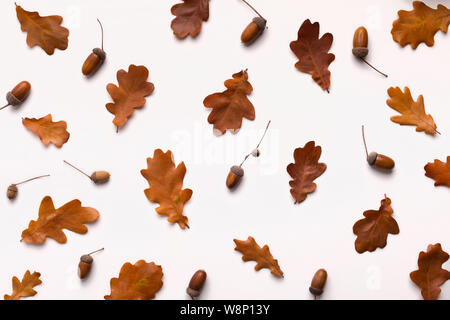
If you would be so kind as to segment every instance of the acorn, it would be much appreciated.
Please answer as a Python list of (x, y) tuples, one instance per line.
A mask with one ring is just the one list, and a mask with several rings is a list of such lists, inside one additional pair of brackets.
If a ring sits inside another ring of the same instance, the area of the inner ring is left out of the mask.
[(1, 110), (9, 106), (19, 106), (25, 101), (29, 94), (31, 89), (31, 84), (27, 81), (22, 81), (14, 87), (11, 91), (7, 93), (6, 98), (6, 99), (8, 103), (4, 106), (0, 108), (0, 110)]
[(353, 41), (353, 47), (352, 51), (353, 55), (359, 58), (373, 69), (382, 75), (386, 77), (388, 77), (389, 76), (382, 72), (377, 69), (364, 59), (368, 54), (369, 53), (368, 44), (368, 33), (366, 28), (361, 26), (361, 27), (357, 28), (354, 34)]
[(267, 22), (267, 20), (260, 15), (258, 11), (245, 0), (242, 0), (245, 4), (251, 8), (251, 9), (259, 16), (254, 18), (250, 24), (245, 28), (241, 36), (241, 41), (246, 45), (250, 45), (258, 39), (262, 34), (266, 28)]
[(94, 75), (104, 62), (106, 58), (106, 53), (103, 49), (103, 28), (102, 24), (98, 18), (97, 20), (101, 29), (101, 48), (95, 48), (93, 49), (91, 54), (87, 57), (82, 67), (82, 73), (86, 76), (90, 76)]
[(311, 284), (309, 290), (314, 296), (316, 300), (318, 296), (322, 295), (324, 287), (326, 283), (327, 279), (327, 273), (325, 269), (319, 269), (315, 274), (311, 282)]
[(80, 261), (78, 267), (78, 274), (80, 278), (81, 279), (82, 279), (86, 278), (89, 274), (92, 267), (93, 259), (91, 255), (100, 251), (104, 250), (104, 248), (100, 248), (102, 249), (97, 250), (85, 255), (80, 256)]
[(92, 181), (96, 184), (103, 184), (109, 181), (110, 177), (110, 173), (106, 171), (96, 171), (89, 175), (83, 171), (73, 165), (65, 160), (64, 161), (64, 162), (84, 175), (88, 177)]
[(187, 289), (186, 290), (187, 294), (194, 300), (200, 295), (201, 291), (202, 288), (205, 282), (207, 277), (207, 273), (203, 270), (199, 270), (195, 272), (190, 281)]
[(395, 163), (394, 160), (389, 157), (385, 155), (376, 153), (377, 152), (371, 152), (369, 155), (368, 150), (366, 144), (364, 129), (364, 126), (362, 126), (362, 133), (363, 141), (366, 153), (366, 159), (370, 166), (373, 166), (377, 168), (387, 170), (391, 170), (395, 167)]
[(23, 184), (30, 181), (50, 176), (49, 174), (45, 175), (44, 175), (32, 178), (18, 183), (12, 184), (7, 188), (7, 198), (11, 200), (15, 199), (17, 197), (18, 191), (18, 185)]

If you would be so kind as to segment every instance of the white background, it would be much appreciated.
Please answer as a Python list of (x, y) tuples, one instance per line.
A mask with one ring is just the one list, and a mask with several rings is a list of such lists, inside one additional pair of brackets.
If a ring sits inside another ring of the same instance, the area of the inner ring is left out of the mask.
[[(421, 299), (420, 291), (409, 278), (409, 273), (417, 268), (418, 254), (430, 244), (440, 242), (446, 251), (450, 251), (449, 187), (433, 187), (434, 181), (424, 176), (424, 165), (436, 159), (444, 160), (449, 153), (450, 137), (449, 59), (450, 35), (437, 32), (434, 47), (402, 48), (392, 40), (390, 29), (399, 9), (412, 10), (412, 1), (348, 0), (344, 1), (253, 0), (254, 4), (267, 19), (269, 28), (258, 42), (248, 48), (240, 44), (240, 33), (255, 15), (239, 0), (213, 0), (210, 4), (210, 18), (197, 39), (176, 40), (170, 28), (172, 1), (105, 0), (101, 1), (19, 1), (24, 8), (45, 15), (60, 14), (70, 31), (69, 48), (48, 57), (40, 47), (28, 48), (15, 15), (14, 0), (0, 1), (2, 50), (0, 88), (4, 94), (21, 80), (31, 81), (33, 88), (28, 101), (18, 109), (8, 108), (0, 113), (1, 149), (0, 186), (5, 192), (9, 184), (50, 172), (51, 177), (20, 186), (20, 194), (14, 203), (0, 196), (1, 293), (11, 293), (11, 276), (22, 277), (27, 269), (41, 272), (43, 284), (37, 288), (39, 299), (101, 299), (110, 292), (109, 279), (118, 276), (122, 264), (143, 259), (162, 265), (164, 286), (157, 294), (157, 299), (187, 299), (185, 288), (194, 271), (202, 267), (209, 273), (202, 299), (311, 299), (308, 289), (313, 273), (324, 267), (330, 276), (322, 299)], [(188, 169), (183, 185), (194, 190), (193, 196), (184, 209), (192, 229), (184, 231), (155, 214), (157, 205), (149, 202), (142, 191), (149, 186), (140, 173), (156, 148), (173, 151), (177, 163), (184, 161)], [(85, 236), (66, 231), (68, 242), (62, 245), (49, 238), (41, 247), (20, 243), (21, 233), (32, 219), (37, 220), (40, 200), (50, 194), (57, 208), (74, 199), (99, 210), (101, 216)], [(214, 137), (202, 103), (207, 94), (224, 91), (223, 82), (245, 67), (249, 69), (249, 80), (255, 89), (250, 98), (256, 109), (256, 121), (244, 120), (240, 133)], [(321, 90), (311, 77), (294, 69), (296, 59), (289, 48), (303, 20), (320, 21), (321, 34), (332, 31), (334, 41), (331, 50), (337, 57), (330, 67), (332, 73), (330, 95)], [(130, 64), (145, 65), (150, 71), (149, 80), (155, 84), (155, 91), (117, 135), (112, 122), (113, 116), (104, 107), (111, 100), (106, 90), (107, 83), (116, 83), (116, 72)], [(377, 209), (385, 192), (392, 200), (400, 235), (389, 235), (387, 246), (372, 253), (359, 254), (355, 251), (352, 227), (366, 209)], [(305, 202), (295, 205), (289, 191), (287, 165), (293, 161), (293, 150), (314, 139), (323, 149), (321, 161), (328, 165), (327, 172), (317, 180), (318, 188)], [(389, 86), (409, 86), (414, 99), (423, 93), (427, 112), (433, 116), (442, 135), (434, 137), (415, 132), (414, 127), (401, 127), (388, 119), (396, 113), (385, 104)], [(42, 117), (49, 113), (57, 120), (67, 120), (71, 139), (61, 149), (43, 146), (37, 137), (22, 126), (21, 117)], [(261, 245), (268, 244), (286, 276), (278, 280), (266, 270), (253, 271), (254, 262), (242, 263), (240, 253), (234, 251), (233, 238), (246, 239), (250, 234)], [(251, 158), (245, 165), (245, 180), (234, 194), (224, 187), (229, 167), (240, 162), (245, 154), (253, 148), (269, 118), (273, 122), (258, 159)], [(81, 65), (92, 49), (101, 43), (96, 17), (104, 24), (107, 62), (94, 78), (88, 80), (81, 75)], [(360, 25), (366, 25), (370, 36), (369, 61), (390, 75), (386, 80), (351, 55), (353, 31)], [(392, 156), (398, 163), (392, 175), (375, 172), (366, 163), (360, 132), (361, 124), (365, 124), (369, 149)], [(109, 170), (113, 176), (107, 185), (98, 187), (63, 163), (63, 158), (88, 171)], [(92, 273), (87, 281), (80, 282), (76, 274), (79, 256), (104, 246), (105, 251), (96, 255)], [(441, 299), (450, 299), (450, 287), (449, 282), (442, 287)], [(425, 1), (434, 8), (439, 1)]]

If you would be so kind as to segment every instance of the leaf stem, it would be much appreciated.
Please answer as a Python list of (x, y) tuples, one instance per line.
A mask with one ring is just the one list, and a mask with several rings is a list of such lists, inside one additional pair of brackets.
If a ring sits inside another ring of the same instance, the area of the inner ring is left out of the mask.
[(65, 160), (63, 160), (64, 162), (65, 163), (72, 167), (73, 168), (89, 178), (90, 179), (92, 178), (86, 173), (73, 165)]
[(251, 8), (258, 16), (265, 20), (263, 16), (251, 5), (245, 0), (242, 0), (245, 4)]
[(365, 138), (364, 125), (362, 125), (362, 133), (363, 141), (365, 149), (367, 160), (369, 157), (368, 151)]
[(101, 30), (101, 48), (103, 51), (104, 46), (103, 48), (104, 36), (103, 27), (101, 22), (97, 17), (97, 20), (100, 26)]
[(359, 58), (373, 69), (379, 73), (387, 78), (388, 76), (388, 75), (382, 72), (376, 68), (368, 62), (363, 58)]
[(27, 182), (38, 179), (45, 177), (47, 177), (51, 175), (49, 174), (45, 175), (39, 176), (32, 178), (28, 179), (18, 183), (14, 184), (14, 185), (18, 186), (16, 185), (20, 185)]
[(9, 103), (0, 108), (0, 110), (2, 110), (7, 107), (11, 105)]
[(88, 254), (89, 256), (93, 254), (104, 250), (104, 248), (102, 248), (97, 250), (96, 250)]
[[(271, 121), (270, 119), (266, 126), (265, 130), (262, 137), (261, 138), (255, 149), (258, 149), (264, 138), (266, 134), (271, 123)], [(249, 154), (247, 154), (242, 162), (241, 161), (240, 167), (241, 167), (251, 154), (250, 152)]]

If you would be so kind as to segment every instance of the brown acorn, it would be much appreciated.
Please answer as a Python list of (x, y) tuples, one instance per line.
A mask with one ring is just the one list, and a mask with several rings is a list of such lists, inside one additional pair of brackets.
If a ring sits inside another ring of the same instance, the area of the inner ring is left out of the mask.
[(9, 106), (18, 106), (23, 103), (28, 96), (30, 92), (31, 88), (31, 84), (30, 83), (26, 81), (22, 81), (14, 87), (11, 91), (7, 93), (6, 98), (6, 99), (8, 103), (4, 106), (0, 108), (0, 110), (1, 110)]
[(91, 255), (100, 251), (104, 250), (104, 248), (100, 248), (102, 249), (97, 250), (85, 255), (80, 256), (80, 261), (78, 267), (78, 274), (80, 278), (81, 279), (82, 279), (86, 278), (89, 274), (92, 267), (93, 259)]
[(262, 137), (255, 149), (250, 153), (246, 155), (244, 159), (239, 166), (235, 165), (231, 167), (226, 180), (226, 185), (229, 189), (233, 189), (240, 183), (241, 179), (244, 175), (244, 170), (242, 166), (248, 158), (251, 155), (255, 157), (259, 157), (260, 156), (260, 152), (259, 147), (265, 136), (270, 125), (271, 121), (269, 121)]
[(250, 24), (245, 28), (241, 36), (241, 41), (246, 45), (250, 45), (258, 39), (262, 34), (266, 28), (267, 22), (267, 20), (260, 15), (258, 11), (245, 0), (242, 0), (245, 4), (251, 8), (251, 9), (259, 16), (254, 18)]
[(353, 55), (360, 59), (368, 65), (373, 69), (382, 75), (386, 77), (388, 77), (389, 76), (382, 72), (377, 69), (364, 59), (368, 54), (369, 53), (368, 44), (368, 33), (366, 28), (361, 26), (362, 27), (357, 28), (354, 34), (353, 41), (353, 47), (352, 51)]
[(323, 290), (327, 280), (327, 273), (325, 269), (319, 269), (315, 274), (311, 282), (310, 286), (309, 291), (314, 295), (315, 299), (323, 293)]
[(18, 183), (12, 184), (7, 188), (7, 198), (11, 200), (15, 199), (17, 197), (18, 191), (18, 185), (23, 184), (30, 181), (50, 176), (49, 174), (45, 175), (44, 175), (32, 178)]
[(96, 184), (103, 184), (109, 181), (110, 177), (110, 173), (106, 171), (97, 171), (93, 172), (90, 176), (88, 174), (74, 166), (70, 163), (65, 160), (64, 161), (64, 162), (84, 175), (88, 177), (92, 181)]
[(193, 300), (199, 296), (201, 292), (201, 290), (206, 280), (207, 276), (206, 272), (203, 270), (197, 270), (199, 271), (195, 272), (190, 281), (187, 289), (186, 290), (187, 293)]
[(366, 153), (367, 162), (368, 162), (370, 166), (373, 166), (377, 168), (387, 170), (391, 170), (395, 167), (395, 163), (394, 160), (389, 157), (382, 154), (379, 154), (375, 152), (371, 152), (369, 155), (367, 148), (365, 139), (364, 126), (362, 126), (362, 135), (365, 149)]
[(101, 29), (101, 48), (94, 48), (92, 52), (87, 58), (84, 63), (82, 67), (82, 73), (86, 76), (90, 76), (94, 75), (106, 59), (106, 53), (103, 49), (103, 27), (99, 19), (97, 19)]

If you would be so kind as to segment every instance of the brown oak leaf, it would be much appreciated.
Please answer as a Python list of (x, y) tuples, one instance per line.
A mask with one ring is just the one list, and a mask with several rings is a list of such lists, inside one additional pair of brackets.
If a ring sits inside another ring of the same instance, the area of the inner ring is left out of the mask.
[(123, 68), (117, 72), (117, 78), (119, 87), (111, 83), (107, 85), (107, 90), (114, 102), (106, 104), (106, 107), (109, 112), (115, 115), (113, 122), (117, 129), (127, 123), (129, 117), (134, 113), (134, 109), (142, 108), (146, 102), (145, 97), (149, 95), (154, 91), (154, 87), (153, 83), (147, 81), (149, 74), (148, 69), (144, 66), (140, 66), (130, 65), (127, 73)]
[(425, 300), (437, 300), (441, 291), (440, 286), (450, 279), (450, 272), (442, 268), (442, 266), (449, 258), (449, 254), (442, 250), (440, 243), (433, 245), (429, 245), (426, 252), (420, 252), (418, 260), (418, 265), (419, 269), (410, 273), (410, 278), (415, 284), (421, 288), (421, 294)]
[(25, 118), (21, 121), (25, 127), (40, 137), (41, 142), (45, 145), (53, 144), (57, 147), (60, 148), (69, 140), (70, 134), (67, 130), (67, 123), (64, 121), (52, 122), (52, 116), (53, 115), (49, 114), (44, 117), (39, 119), (33, 118)]
[(33, 288), (36, 286), (41, 284), (43, 282), (39, 279), (40, 273), (34, 271), (32, 275), (28, 269), (23, 277), (21, 282), (15, 275), (12, 279), (12, 285), (13, 291), (11, 295), (4, 294), (4, 300), (20, 300), (21, 297), (30, 297), (36, 295), (37, 293)]
[(184, 3), (180, 3), (175, 5), (171, 8), (171, 13), (177, 18), (174, 18), (171, 24), (171, 27), (176, 37), (180, 39), (184, 39), (189, 35), (192, 37), (196, 37), (200, 33), (203, 21), (207, 21), (209, 17), (209, 0), (183, 0)]
[(208, 121), (210, 124), (214, 124), (214, 131), (216, 135), (224, 134), (228, 129), (235, 133), (241, 128), (242, 120), (244, 117), (250, 120), (255, 120), (255, 111), (254, 107), (247, 97), (254, 90), (248, 79), (248, 74), (246, 69), (238, 73), (232, 75), (233, 79), (226, 80), (225, 83), (227, 90), (221, 93), (215, 93), (210, 95), (205, 98), (203, 103), (206, 108), (212, 108), (212, 110), (208, 117)]
[(27, 32), (27, 44), (31, 47), (38, 45), (49, 55), (53, 54), (56, 48), (62, 50), (68, 49), (68, 40), (69, 30), (61, 26), (63, 19), (62, 17), (57, 15), (41, 17), (38, 12), (32, 12), (26, 11), (20, 6), (16, 5), (16, 9), (17, 17), (21, 25), (21, 30)]
[(236, 245), (235, 250), (240, 252), (243, 254), (242, 259), (244, 262), (251, 261), (256, 261), (257, 263), (254, 270), (258, 271), (264, 268), (270, 269), (270, 272), (274, 275), (278, 277), (283, 277), (283, 273), (278, 264), (278, 260), (274, 259), (267, 245), (261, 248), (256, 242), (253, 237), (249, 236), (247, 240), (241, 240), (233, 239)]
[(295, 163), (292, 163), (287, 166), (287, 171), (293, 179), (289, 183), (291, 187), (290, 193), (297, 203), (303, 202), (306, 199), (307, 195), (315, 191), (317, 186), (313, 181), (322, 175), (326, 171), (327, 167), (325, 163), (320, 163), (318, 162), (320, 158), (322, 150), (320, 146), (315, 146), (315, 141), (311, 141), (305, 144), (304, 148), (297, 148), (294, 152), (294, 159)]
[(404, 87), (404, 94), (399, 87), (390, 87), (388, 90), (388, 94), (391, 98), (387, 100), (387, 105), (401, 114), (402, 115), (390, 117), (392, 121), (401, 125), (412, 125), (416, 126), (416, 131), (421, 132), (423, 131), (428, 134), (434, 135), (439, 132), (436, 129), (437, 127), (432, 116), (425, 113), (424, 100), (422, 95), (418, 95), (417, 101), (413, 101), (409, 87)]
[(111, 294), (104, 296), (105, 300), (144, 300), (153, 299), (156, 293), (160, 290), (163, 285), (162, 277), (163, 277), (162, 267), (157, 265), (153, 262), (148, 263), (143, 260), (139, 260), (133, 265), (127, 262), (121, 268), (118, 278), (113, 278), (110, 280)]
[(376, 250), (376, 248), (384, 248), (387, 243), (387, 238), (388, 234), (398, 234), (400, 231), (397, 222), (392, 216), (394, 212), (391, 206), (391, 199), (386, 197), (381, 202), (380, 210), (367, 210), (362, 214), (366, 217), (354, 223), (353, 230), (354, 234), (358, 236), (355, 242), (355, 248), (358, 253), (363, 253), (366, 251), (372, 252)]
[(315, 82), (324, 90), (329, 91), (331, 74), (327, 67), (334, 61), (335, 55), (327, 52), (330, 50), (333, 40), (333, 35), (329, 33), (324, 34), (319, 40), (319, 29), (320, 27), (318, 21), (312, 24), (308, 18), (302, 24), (298, 32), (298, 40), (290, 42), (290, 47), (299, 60), (295, 65), (295, 66), (299, 71), (310, 74)]
[(80, 200), (73, 200), (67, 203), (63, 206), (57, 209), (55, 208), (51, 197), (45, 196), (41, 202), (39, 210), (39, 216), (37, 221), (30, 221), (28, 228), (22, 232), (22, 240), (28, 243), (40, 244), (45, 242), (47, 237), (54, 239), (59, 243), (67, 243), (67, 238), (62, 229), (66, 229), (83, 235), (89, 231), (85, 224), (95, 222), (99, 217), (99, 213), (96, 209), (88, 207), (82, 207)]
[(154, 151), (153, 158), (147, 158), (148, 169), (141, 169), (141, 174), (149, 182), (149, 188), (144, 191), (147, 198), (152, 202), (161, 204), (156, 210), (157, 214), (168, 216), (169, 223), (177, 223), (183, 229), (189, 226), (187, 217), (183, 215), (183, 209), (186, 202), (191, 198), (193, 191), (190, 189), (182, 189), (184, 177), (186, 173), (186, 168), (183, 161), (176, 168), (174, 162), (172, 153), (169, 149), (165, 154), (162, 150), (158, 149)]
[(435, 180), (435, 186), (446, 186), (450, 187), (450, 156), (447, 156), (447, 161), (446, 163), (436, 159), (435, 158), (434, 163), (428, 163), (424, 168), (426, 172), (425, 174), (426, 176)]
[(400, 10), (398, 13), (399, 18), (393, 22), (393, 27), (391, 31), (394, 41), (398, 42), (403, 47), (410, 44), (413, 49), (416, 49), (420, 43), (424, 42), (428, 46), (434, 46), (434, 35), (440, 30), (446, 33), (450, 22), (450, 10), (444, 6), (439, 4), (435, 10), (431, 8), (421, 1), (413, 1), (413, 11), (408, 11)]

